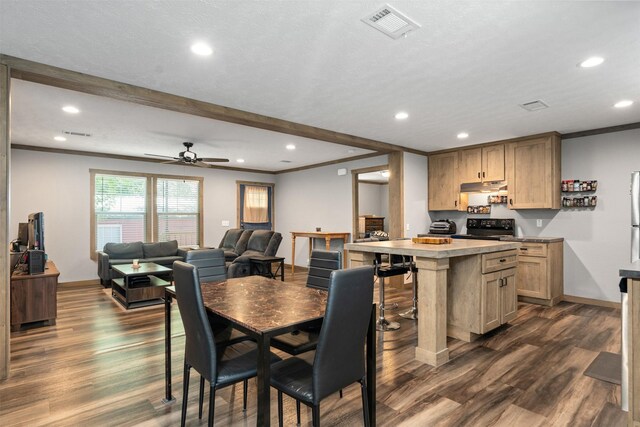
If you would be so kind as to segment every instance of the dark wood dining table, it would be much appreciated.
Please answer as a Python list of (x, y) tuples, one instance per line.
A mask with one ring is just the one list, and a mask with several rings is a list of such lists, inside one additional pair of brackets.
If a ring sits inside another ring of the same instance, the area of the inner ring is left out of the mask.
[[(219, 282), (208, 282), (201, 285), (204, 303), (206, 310), (240, 331), (246, 334), (256, 341), (258, 350), (257, 381), (258, 396), (257, 409), (257, 426), (266, 426), (270, 425), (270, 341), (271, 337), (297, 330), (324, 317), (327, 298), (327, 292), (260, 276), (241, 277)], [(375, 304), (373, 304), (366, 341), (366, 361), (367, 391), (369, 403), (369, 417), (372, 427), (376, 424), (375, 414), (376, 410), (376, 355)], [(176, 296), (175, 287), (165, 287), (165, 397), (162, 402), (168, 403), (176, 401), (171, 392), (171, 302)]]

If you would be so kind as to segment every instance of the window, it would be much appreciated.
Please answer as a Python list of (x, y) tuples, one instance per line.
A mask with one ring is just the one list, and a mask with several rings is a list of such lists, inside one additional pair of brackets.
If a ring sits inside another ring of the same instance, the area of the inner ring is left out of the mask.
[(266, 183), (262, 183), (244, 182), (238, 181), (238, 221), (240, 228), (249, 229), (262, 229), (273, 230), (274, 215), (273, 202), (274, 184)]
[(202, 177), (183, 177), (91, 170), (92, 196), (91, 240), (91, 257), (95, 260), (95, 251), (102, 250), (107, 242), (131, 242), (136, 241), (151, 242), (177, 240), (179, 245), (199, 245), (202, 239)]

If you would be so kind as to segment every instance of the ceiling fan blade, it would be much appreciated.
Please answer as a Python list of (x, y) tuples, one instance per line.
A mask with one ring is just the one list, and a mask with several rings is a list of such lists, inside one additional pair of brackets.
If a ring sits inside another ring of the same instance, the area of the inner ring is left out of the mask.
[(176, 160), (171, 160), (160, 162), (163, 164), (180, 164), (184, 163), (184, 162), (178, 159), (174, 159)]
[(160, 158), (176, 159), (175, 157), (171, 156), (160, 155), (154, 154), (144, 153), (145, 156), (159, 157)]
[(229, 162), (229, 159), (223, 158), (200, 158), (199, 161), (206, 162)]
[(199, 167), (208, 168), (211, 167), (208, 164), (204, 163), (201, 161), (197, 161), (189, 164), (194, 165)]

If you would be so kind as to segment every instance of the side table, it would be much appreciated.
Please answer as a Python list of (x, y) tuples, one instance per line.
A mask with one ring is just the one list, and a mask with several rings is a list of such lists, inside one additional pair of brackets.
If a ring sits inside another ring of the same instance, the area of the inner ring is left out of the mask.
[[(281, 281), (284, 281), (284, 257), (266, 256), (249, 256), (250, 264), (250, 275), (254, 275), (258, 271), (262, 270), (265, 273), (260, 273), (260, 275), (274, 279), (278, 276), (278, 271), (280, 274)], [(279, 263), (279, 264), (275, 272), (272, 271), (272, 263)], [(257, 269), (260, 265), (263, 269)]]
[(52, 261), (47, 261), (44, 273), (31, 275), (27, 274), (21, 274), (17, 271), (14, 271), (11, 277), (11, 283), (10, 287), (11, 301), (10, 305), (11, 331), (18, 331), (23, 324), (28, 323), (42, 321), (48, 321), (49, 325), (55, 325), (57, 314), (57, 289), (59, 273), (58, 269)]

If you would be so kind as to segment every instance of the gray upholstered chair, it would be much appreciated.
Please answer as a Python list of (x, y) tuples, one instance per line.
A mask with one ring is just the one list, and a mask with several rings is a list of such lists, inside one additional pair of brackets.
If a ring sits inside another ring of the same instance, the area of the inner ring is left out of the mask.
[(197, 250), (192, 250), (187, 252), (185, 258), (185, 262), (195, 266), (198, 268), (200, 282), (209, 282), (226, 280), (227, 276), (226, 274), (225, 255), (224, 251), (221, 249), (199, 249)]
[(225, 261), (230, 263), (234, 260), (246, 250), (249, 239), (253, 232), (253, 230), (236, 229), (227, 230), (220, 243), (218, 248), (223, 250), (225, 255)]
[(275, 256), (282, 240), (282, 235), (278, 232), (267, 230), (253, 230), (249, 238), (246, 246), (246, 250), (229, 265), (227, 274), (229, 278), (242, 277), (250, 275), (250, 262), (249, 258), (252, 256)]
[(320, 402), (327, 396), (355, 382), (359, 382), (361, 386), (365, 427), (369, 425), (366, 385), (364, 347), (373, 301), (373, 266), (365, 266), (331, 272), (326, 310), (322, 328), (320, 332), (317, 349), (313, 358), (296, 356), (274, 363), (271, 367), (271, 385), (278, 390), (278, 406), (279, 426), (283, 425), (282, 397), (285, 393), (308, 406), (312, 406), (313, 426), (320, 426)]

